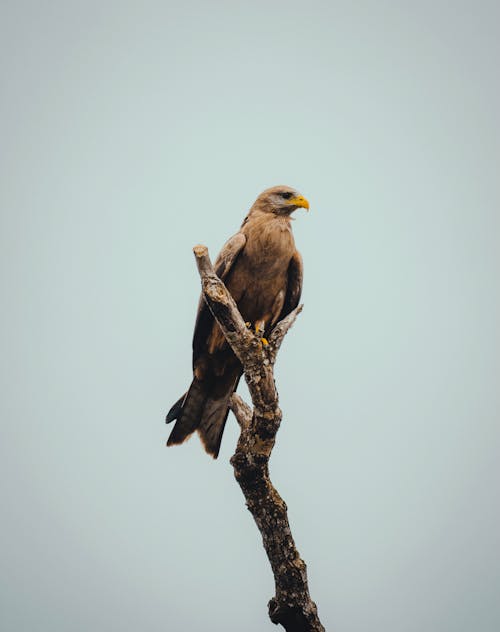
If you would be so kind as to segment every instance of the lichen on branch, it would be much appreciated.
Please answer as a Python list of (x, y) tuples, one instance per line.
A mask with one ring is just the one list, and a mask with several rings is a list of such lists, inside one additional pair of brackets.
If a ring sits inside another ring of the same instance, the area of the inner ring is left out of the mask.
[(287, 632), (325, 632), (319, 619), (316, 605), (309, 595), (306, 566), (295, 546), (287, 516), (287, 506), (270, 481), (268, 464), (282, 418), (274, 376), (274, 366), (281, 343), (302, 309), (301, 304), (274, 327), (269, 337), (269, 345), (263, 345), (259, 337), (247, 328), (234, 300), (223, 283), (215, 274), (206, 246), (198, 245), (193, 249), (202, 284), (204, 298), (230, 346), (242, 364), (253, 405), (253, 409), (235, 393), (231, 397), (230, 406), (240, 426), (241, 430), (235, 453), (231, 459), (235, 477), (245, 497), (246, 503), (261, 533), (264, 546), (274, 574), (276, 595), (268, 603), (269, 617), (273, 623), (282, 625)]

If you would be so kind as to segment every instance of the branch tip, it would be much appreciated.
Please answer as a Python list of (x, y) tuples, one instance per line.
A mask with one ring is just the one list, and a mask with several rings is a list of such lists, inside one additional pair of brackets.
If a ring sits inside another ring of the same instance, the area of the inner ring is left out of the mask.
[(194, 246), (193, 251), (196, 257), (200, 258), (208, 254), (208, 248), (204, 245), (199, 244), (199, 245)]

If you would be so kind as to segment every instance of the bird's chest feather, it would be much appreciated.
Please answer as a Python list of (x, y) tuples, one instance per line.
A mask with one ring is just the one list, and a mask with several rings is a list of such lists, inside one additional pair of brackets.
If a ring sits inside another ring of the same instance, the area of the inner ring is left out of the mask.
[(289, 265), (295, 249), (294, 241), (289, 222), (276, 218), (262, 220), (252, 222), (245, 230), (246, 243), (227, 281), (227, 286), (237, 304), (244, 319), (252, 323), (258, 323), (262, 328), (275, 321), (282, 308), (287, 286)]
[(281, 309), (286, 292), (289, 264), (295, 250), (293, 237), (288, 222), (272, 219), (265, 221), (258, 221), (245, 228), (246, 243), (226, 283), (244, 318), (253, 323), (258, 321), (267, 324), (273, 321)]
[(244, 256), (245, 262), (249, 269), (265, 276), (274, 274), (285, 273), (288, 268), (289, 262), (295, 248), (293, 236), (288, 222), (277, 220), (267, 222), (256, 225), (249, 233), (247, 237), (247, 243), (244, 252)]

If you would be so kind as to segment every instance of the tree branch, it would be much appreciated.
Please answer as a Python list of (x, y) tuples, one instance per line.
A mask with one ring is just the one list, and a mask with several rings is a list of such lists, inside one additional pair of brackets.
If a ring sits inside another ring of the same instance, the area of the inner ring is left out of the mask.
[(229, 405), (240, 425), (241, 431), (235, 453), (231, 459), (235, 476), (244, 494), (247, 505), (262, 535), (264, 546), (274, 574), (276, 595), (271, 599), (268, 605), (270, 619), (273, 623), (282, 625), (287, 632), (324, 632), (324, 628), (319, 620), (315, 603), (311, 600), (308, 589), (306, 567), (296, 548), (288, 522), (286, 505), (270, 481), (268, 464), (282, 416), (278, 403), (278, 395), (274, 380), (274, 365), (277, 353), (286, 334), (302, 310), (302, 306), (297, 307), (288, 316), (275, 326), (269, 338), (269, 346), (264, 346), (259, 338), (247, 328), (235, 302), (223, 283), (215, 274), (206, 246), (195, 246), (194, 252), (198, 269), (201, 279), (204, 298), (228, 342), (242, 364), (254, 407), (253, 411), (237, 394), (233, 394)]
[(252, 410), (235, 391), (230, 398), (229, 407), (235, 416), (239, 424), (242, 429), (248, 428), (251, 422), (252, 418)]

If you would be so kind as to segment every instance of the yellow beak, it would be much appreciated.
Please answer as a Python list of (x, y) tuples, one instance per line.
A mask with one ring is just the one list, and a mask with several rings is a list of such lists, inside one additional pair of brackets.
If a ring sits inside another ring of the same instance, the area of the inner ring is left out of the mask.
[(291, 205), (298, 207), (305, 208), (308, 212), (309, 208), (309, 203), (307, 199), (305, 197), (301, 196), (297, 196), (288, 200), (288, 204)]

